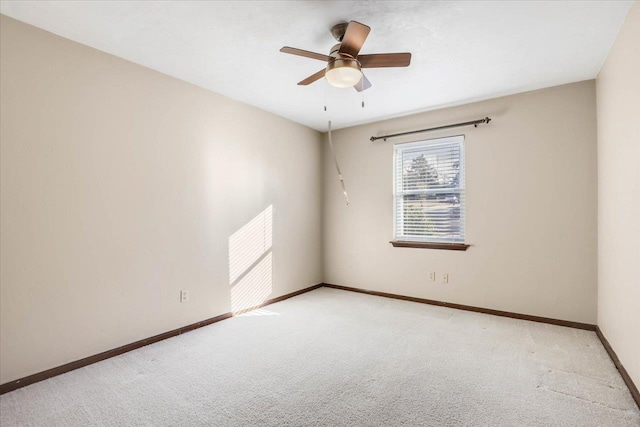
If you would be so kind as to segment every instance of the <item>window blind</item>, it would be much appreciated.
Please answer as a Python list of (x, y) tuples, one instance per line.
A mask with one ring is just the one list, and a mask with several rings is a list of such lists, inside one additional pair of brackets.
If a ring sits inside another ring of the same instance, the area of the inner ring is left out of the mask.
[(464, 135), (409, 143), (394, 145), (394, 240), (401, 241), (434, 242), (465, 242), (465, 188)]

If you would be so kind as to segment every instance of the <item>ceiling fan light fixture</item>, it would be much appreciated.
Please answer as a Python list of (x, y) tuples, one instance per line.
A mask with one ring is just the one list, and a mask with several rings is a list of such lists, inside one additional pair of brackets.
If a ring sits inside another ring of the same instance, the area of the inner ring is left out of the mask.
[(328, 63), (325, 74), (326, 79), (332, 86), (340, 88), (353, 87), (361, 80), (362, 76), (361, 66), (357, 60), (352, 58), (337, 58)]

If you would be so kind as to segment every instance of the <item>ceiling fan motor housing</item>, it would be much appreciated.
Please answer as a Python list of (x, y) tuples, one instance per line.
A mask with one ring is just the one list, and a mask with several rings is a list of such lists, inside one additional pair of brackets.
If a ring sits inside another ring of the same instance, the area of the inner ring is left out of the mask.
[[(349, 66), (355, 68), (355, 66), (351, 65), (343, 65), (346, 64), (357, 64), (357, 68), (360, 69), (361, 64), (357, 59), (345, 54), (340, 53), (339, 50), (341, 46), (341, 43), (336, 43), (330, 50), (330, 56), (334, 59), (328, 63), (336, 63), (335, 66)], [(327, 66), (327, 71), (329, 68)]]
[(329, 56), (331, 56), (335, 58), (337, 58), (341, 55), (339, 55), (339, 50), (341, 46), (341, 43), (338, 43), (334, 45), (330, 50)]

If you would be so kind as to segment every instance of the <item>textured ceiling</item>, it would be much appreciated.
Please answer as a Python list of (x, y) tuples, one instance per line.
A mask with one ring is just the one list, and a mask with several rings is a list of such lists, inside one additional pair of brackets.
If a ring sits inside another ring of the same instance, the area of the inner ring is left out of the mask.
[[(339, 128), (470, 101), (594, 78), (605, 58), (632, 2), (529, 1), (495, 2), (467, 1), (436, 2), (418, 1), (288, 1), (284, 2), (256, 1), (237, 2), (141, 1), (2, 1), (1, 13), (65, 37), (225, 95), (319, 130), (325, 131), (329, 119)], [(287, 45), (326, 54), (335, 42), (328, 30), (337, 22), (356, 20), (371, 26), (372, 30), (361, 53), (413, 52), (410, 68), (368, 70), (366, 74), (374, 86), (364, 93), (366, 108), (361, 108), (361, 95), (352, 89), (335, 89), (322, 80), (310, 86), (296, 86), (297, 82), (322, 68), (323, 62), (279, 53), (279, 48)], [(326, 99), (328, 111), (322, 110)]]

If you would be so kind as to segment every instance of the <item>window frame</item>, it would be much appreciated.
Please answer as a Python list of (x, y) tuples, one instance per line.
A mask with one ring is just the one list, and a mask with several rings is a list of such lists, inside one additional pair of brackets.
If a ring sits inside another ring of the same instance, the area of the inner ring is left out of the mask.
[[(428, 139), (404, 143), (394, 144), (393, 165), (393, 224), (393, 239), (390, 243), (395, 247), (414, 247), (438, 249), (466, 250), (469, 246), (466, 242), (466, 159), (465, 134)], [(428, 190), (419, 190), (415, 192), (398, 192), (397, 173), (398, 160), (397, 156), (407, 149), (418, 147), (445, 145), (458, 144), (460, 148), (460, 181), (457, 189), (447, 188)], [(433, 236), (398, 235), (398, 230), (403, 230), (403, 226), (398, 224), (398, 215), (402, 216), (404, 208), (404, 203), (399, 202), (401, 197), (412, 194), (449, 194), (454, 193), (460, 194), (461, 214), (461, 221), (463, 225), (461, 239), (441, 238)]]

